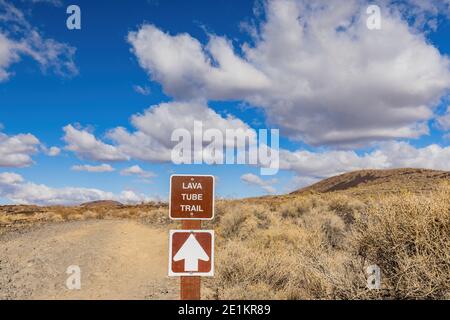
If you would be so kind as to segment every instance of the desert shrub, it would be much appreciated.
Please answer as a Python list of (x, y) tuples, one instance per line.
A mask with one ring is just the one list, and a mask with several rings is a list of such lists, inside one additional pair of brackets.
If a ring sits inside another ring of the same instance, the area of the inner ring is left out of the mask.
[(233, 207), (229, 213), (222, 217), (221, 221), (219, 225), (219, 229), (221, 236), (227, 239), (231, 239), (235, 237), (245, 237), (247, 233), (257, 228), (257, 223), (255, 219), (251, 217), (251, 216), (248, 212), (240, 210), (241, 208), (237, 207)]
[(312, 299), (337, 298), (344, 295), (335, 289), (343, 287), (353, 288), (354, 272), (350, 272), (353, 260), (348, 254), (335, 251), (330, 254), (323, 246), (321, 238), (314, 234), (299, 230), (288, 230), (285, 225), (282, 229), (268, 230), (248, 241), (231, 240), (221, 243), (221, 252), (218, 256), (217, 271), (217, 276), (211, 284), (215, 297), (219, 299), (278, 299)]
[(218, 224), (220, 223), (223, 216), (227, 213), (229, 208), (231, 204), (231, 201), (227, 201), (223, 200), (215, 203), (215, 212), (214, 223)]
[(280, 227), (271, 228), (267, 230), (260, 231), (252, 235), (253, 239), (253, 246), (258, 250), (263, 250), (270, 249), (275, 251), (278, 250), (297, 250), (302, 244), (305, 239), (305, 230), (302, 228), (289, 227), (285, 227), (279, 226)]
[(123, 218), (121, 219), (132, 218), (133, 216), (132, 211), (127, 209), (122, 209), (120, 210), (114, 210), (113, 214), (111, 215), (115, 218)]
[(280, 210), (282, 218), (297, 218), (309, 212), (314, 208), (322, 206), (323, 202), (319, 198), (315, 196), (309, 197), (303, 197), (283, 204)]
[(340, 217), (342, 218), (344, 222), (348, 225), (353, 223), (359, 216), (364, 210), (365, 204), (361, 201), (357, 199), (350, 197), (346, 195), (337, 194), (330, 197), (327, 203), (330, 210), (336, 213)]
[[(405, 194), (383, 195), (375, 199), (358, 200), (348, 195), (335, 194), (313, 195), (309, 201), (306, 196), (278, 206), (278, 213), (268, 209), (253, 211), (250, 205), (230, 206), (223, 212), (219, 226), (217, 258), (217, 276), (208, 283), (214, 298), (223, 299), (412, 299), (420, 298), (433, 299), (450, 299), (450, 187), (428, 194)], [(382, 290), (367, 290), (366, 266), (377, 264), (382, 272)], [(264, 228), (257, 221), (270, 221)], [(248, 234), (250, 229), (250, 236), (243, 236), (244, 230)]]
[(102, 217), (102, 215), (97, 212), (91, 210), (87, 210), (89, 211), (84, 212), (84, 217), (87, 219), (96, 219)]
[(258, 229), (268, 229), (271, 225), (273, 222), (274, 216), (274, 212), (275, 212), (274, 208), (265, 206), (263, 205), (254, 205), (251, 211), (255, 218), (256, 218)]
[(346, 237), (345, 228), (345, 224), (343, 220), (339, 216), (335, 215), (328, 215), (324, 220), (322, 227), (323, 236), (327, 244), (332, 248), (343, 248), (345, 243), (345, 235)]
[(244, 239), (250, 236), (253, 236), (256, 231), (267, 229), (272, 224), (273, 214), (268, 207), (261, 205), (245, 203), (236, 203), (232, 205), (229, 205), (226, 214), (222, 214), (219, 222), (213, 222), (221, 236), (227, 239), (239, 238)]
[(391, 196), (376, 202), (368, 209), (368, 219), (359, 223), (355, 241), (358, 254), (372, 264), (376, 264), (381, 268), (384, 288), (389, 291), (390, 296), (396, 298), (418, 298), (437, 299), (448, 298), (450, 293), (450, 188), (428, 195), (403, 194), (398, 196)]
[(85, 220), (85, 216), (84, 218), (83, 214), (77, 213), (73, 213), (75, 214), (71, 214), (65, 217), (66, 220), (71, 221), (80, 221)]
[(48, 221), (55, 222), (60, 222), (64, 221), (64, 217), (59, 213), (55, 212), (50, 213), (52, 214), (49, 213), (49, 216)]
[(345, 246), (347, 231), (348, 231), (343, 219), (334, 212), (329, 210), (327, 206), (322, 206), (313, 208), (309, 211), (290, 223), (300, 227), (305, 231), (316, 236), (322, 243), (325, 247), (329, 247), (331, 249), (341, 248)]
[[(204, 228), (217, 230), (216, 276), (206, 281), (210, 298), (223, 299), (415, 299), (450, 299), (450, 186), (443, 185), (419, 194), (402, 193), (390, 194), (377, 194), (377, 198), (359, 197), (341, 193), (303, 195), (275, 199), (231, 201), (217, 201), (216, 218), (203, 224)], [(110, 218), (119, 219), (137, 219), (148, 225), (167, 228), (174, 226), (168, 216), (168, 207), (144, 206), (128, 206), (117, 208), (103, 208), (57, 207), (38, 209), (19, 208), (15, 211), (0, 212), (0, 234), (11, 226), (38, 222)], [(382, 275), (382, 290), (367, 290), (366, 266), (373, 264), (379, 265)]]
[(166, 208), (154, 208), (156, 209), (148, 210), (139, 210), (136, 214), (137, 217), (139, 217), (140, 221), (144, 223), (149, 225), (160, 226), (166, 226), (172, 223), (172, 222), (169, 217), (168, 209)]
[(9, 224), (10, 222), (9, 216), (4, 214), (0, 214), (0, 226), (5, 226)]
[(251, 294), (255, 291), (250, 288), (265, 288), (265, 290), (259, 292), (258, 297), (266, 299), (276, 298), (278, 291), (289, 282), (289, 272), (286, 272), (285, 266), (281, 265), (286, 261), (277, 254), (263, 255), (261, 251), (256, 251), (239, 241), (229, 241), (223, 248), (217, 264), (221, 268), (218, 277), (214, 282), (216, 288), (214, 290), (220, 299), (247, 299), (252, 298)]

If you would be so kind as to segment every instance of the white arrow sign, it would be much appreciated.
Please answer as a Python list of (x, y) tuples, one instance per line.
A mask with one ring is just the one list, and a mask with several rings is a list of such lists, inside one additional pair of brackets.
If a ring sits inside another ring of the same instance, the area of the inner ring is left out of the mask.
[(193, 234), (191, 234), (186, 241), (175, 255), (173, 259), (175, 261), (185, 260), (185, 271), (190, 272), (197, 272), (198, 270), (199, 260), (205, 261), (209, 261), (210, 258), (199, 243)]
[(170, 230), (169, 241), (169, 271), (168, 275), (172, 277), (181, 276), (197, 276), (210, 277), (214, 276), (214, 230)]

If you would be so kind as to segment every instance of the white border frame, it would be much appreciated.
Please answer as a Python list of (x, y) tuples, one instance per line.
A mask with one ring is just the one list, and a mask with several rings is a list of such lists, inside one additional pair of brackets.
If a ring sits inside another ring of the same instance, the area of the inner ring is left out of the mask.
[[(175, 230), (169, 230), (169, 255), (168, 276), (171, 277), (187, 276), (190, 277), (194, 276), (207, 277), (214, 277), (215, 263), (214, 257), (215, 253), (215, 235), (214, 230), (184, 230), (179, 229)], [(211, 265), (211, 270), (208, 272), (185, 272), (177, 273), (172, 271), (172, 245), (173, 235), (177, 233), (209, 233), (211, 236), (211, 255), (210, 259)]]
[[(174, 174), (170, 176), (170, 181), (169, 202), (169, 218), (172, 220), (192, 220), (209, 221), (213, 220), (215, 216), (215, 176), (211, 175), (201, 175), (181, 174)], [(172, 185), (172, 178), (177, 176), (186, 177), (211, 177), (213, 181), (212, 192), (212, 217), (210, 218), (176, 218), (172, 217), (171, 212), (171, 207)]]

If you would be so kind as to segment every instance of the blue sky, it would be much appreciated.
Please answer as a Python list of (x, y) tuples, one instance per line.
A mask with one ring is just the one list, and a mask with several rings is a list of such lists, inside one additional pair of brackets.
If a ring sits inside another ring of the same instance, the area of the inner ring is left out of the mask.
[[(0, 198), (2, 203), (72, 203), (106, 197), (121, 199), (167, 198), (169, 177), (173, 173), (212, 174), (218, 176), (217, 195), (224, 197), (243, 197), (286, 192), (328, 176), (355, 169), (411, 166), (449, 170), (450, 120), (447, 113), (450, 73), (447, 56), (450, 52), (450, 11), (447, 2), (431, 2), (442, 13), (438, 16), (429, 5), (410, 7), (405, 11), (388, 1), (380, 1), (383, 26), (376, 35), (355, 24), (343, 32), (356, 39), (351, 43), (326, 30), (330, 24), (334, 28), (332, 16), (355, 17), (365, 22), (364, 1), (338, 8), (331, 5), (322, 12), (304, 8), (306, 1), (282, 1), (279, 5), (258, 1), (149, 1), (71, 1), (81, 8), (82, 30), (67, 30), (66, 25), (68, 2), (62, 1), (0, 0), (0, 33), (6, 40), (0, 42), (0, 121), (1, 125), (0, 153), (18, 161), (0, 161)], [(137, 147), (128, 141), (133, 133), (145, 131), (143, 138), (165, 146), (163, 141), (133, 124), (131, 116), (138, 116), (149, 126), (160, 118), (154, 112), (146, 119), (143, 112), (149, 108), (173, 109), (172, 104), (180, 101), (199, 105), (200, 110), (215, 112), (213, 119), (225, 123), (230, 115), (252, 129), (269, 128), (281, 129), (281, 171), (274, 177), (259, 176), (259, 167), (244, 165), (173, 165), (170, 160), (158, 161), (154, 157), (126, 151)], [(98, 142), (116, 149), (127, 157), (127, 161), (106, 161), (93, 152), (85, 153), (62, 129), (69, 125), (75, 128), (74, 135), (90, 134)], [(76, 171), (73, 166), (93, 166), (108, 165), (115, 170), (110, 172)], [(290, 5), (298, 9), (298, 21), (306, 21), (301, 30), (291, 28)], [(125, 140), (117, 141), (108, 132), (122, 126), (129, 134)], [(33, 135), (38, 144), (13, 140), (25, 134)], [(6, 14), (12, 7), (22, 14), (14, 21)], [(395, 37), (410, 39), (400, 48)], [(233, 60), (220, 60), (231, 49)], [(369, 35), (377, 44), (373, 47), (364, 40)], [(367, 55), (367, 61), (346, 66), (349, 61), (363, 60)], [(355, 56), (347, 56), (345, 46), (350, 46)], [(133, 196), (119, 198), (120, 193), (131, 191)], [(47, 149), (52, 147), (59, 151), (51, 156)], [(30, 39), (30, 32), (38, 34), (40, 39)], [(165, 63), (180, 69), (174, 73)], [(413, 24), (422, 16), (425, 22)], [(358, 78), (353, 72), (361, 73), (365, 78)], [(330, 37), (325, 43), (316, 39)], [(26, 156), (32, 161), (16, 160)], [(1, 79), (1, 70), (9, 74)], [(138, 170), (124, 171), (138, 165)], [(373, 65), (380, 67), (377, 72), (372, 70)], [(138, 86), (146, 92), (139, 94)], [(382, 83), (392, 84), (388, 89)]]

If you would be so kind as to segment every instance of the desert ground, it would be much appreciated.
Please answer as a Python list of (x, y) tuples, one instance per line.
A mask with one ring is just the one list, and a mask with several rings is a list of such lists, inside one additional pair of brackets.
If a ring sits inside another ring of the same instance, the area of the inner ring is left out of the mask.
[[(216, 219), (203, 225), (216, 231), (216, 276), (203, 282), (202, 294), (204, 299), (450, 299), (450, 172), (412, 169), (357, 171), (328, 179), (288, 195), (236, 200), (221, 200), (216, 203)], [(109, 200), (72, 207), (4, 206), (0, 208), (0, 299), (178, 299), (178, 279), (167, 278), (168, 230), (182, 227), (169, 219), (167, 203), (155, 203), (127, 206)], [(66, 268), (77, 264), (81, 270), (81, 290), (67, 290), (66, 285)], [(381, 289), (368, 290), (366, 267), (377, 264), (381, 271)]]
[[(66, 223), (45, 225), (23, 234), (13, 234), (3, 240), (0, 247), (2, 253), (0, 286), (0, 298), (40, 299), (176, 299), (177, 280), (166, 278), (167, 250), (166, 233), (159, 229), (152, 228), (132, 221), (118, 220), (90, 220), (88, 221), (71, 221)], [(75, 264), (81, 268), (81, 290), (68, 290), (65, 283), (69, 275), (65, 274), (67, 267)]]

